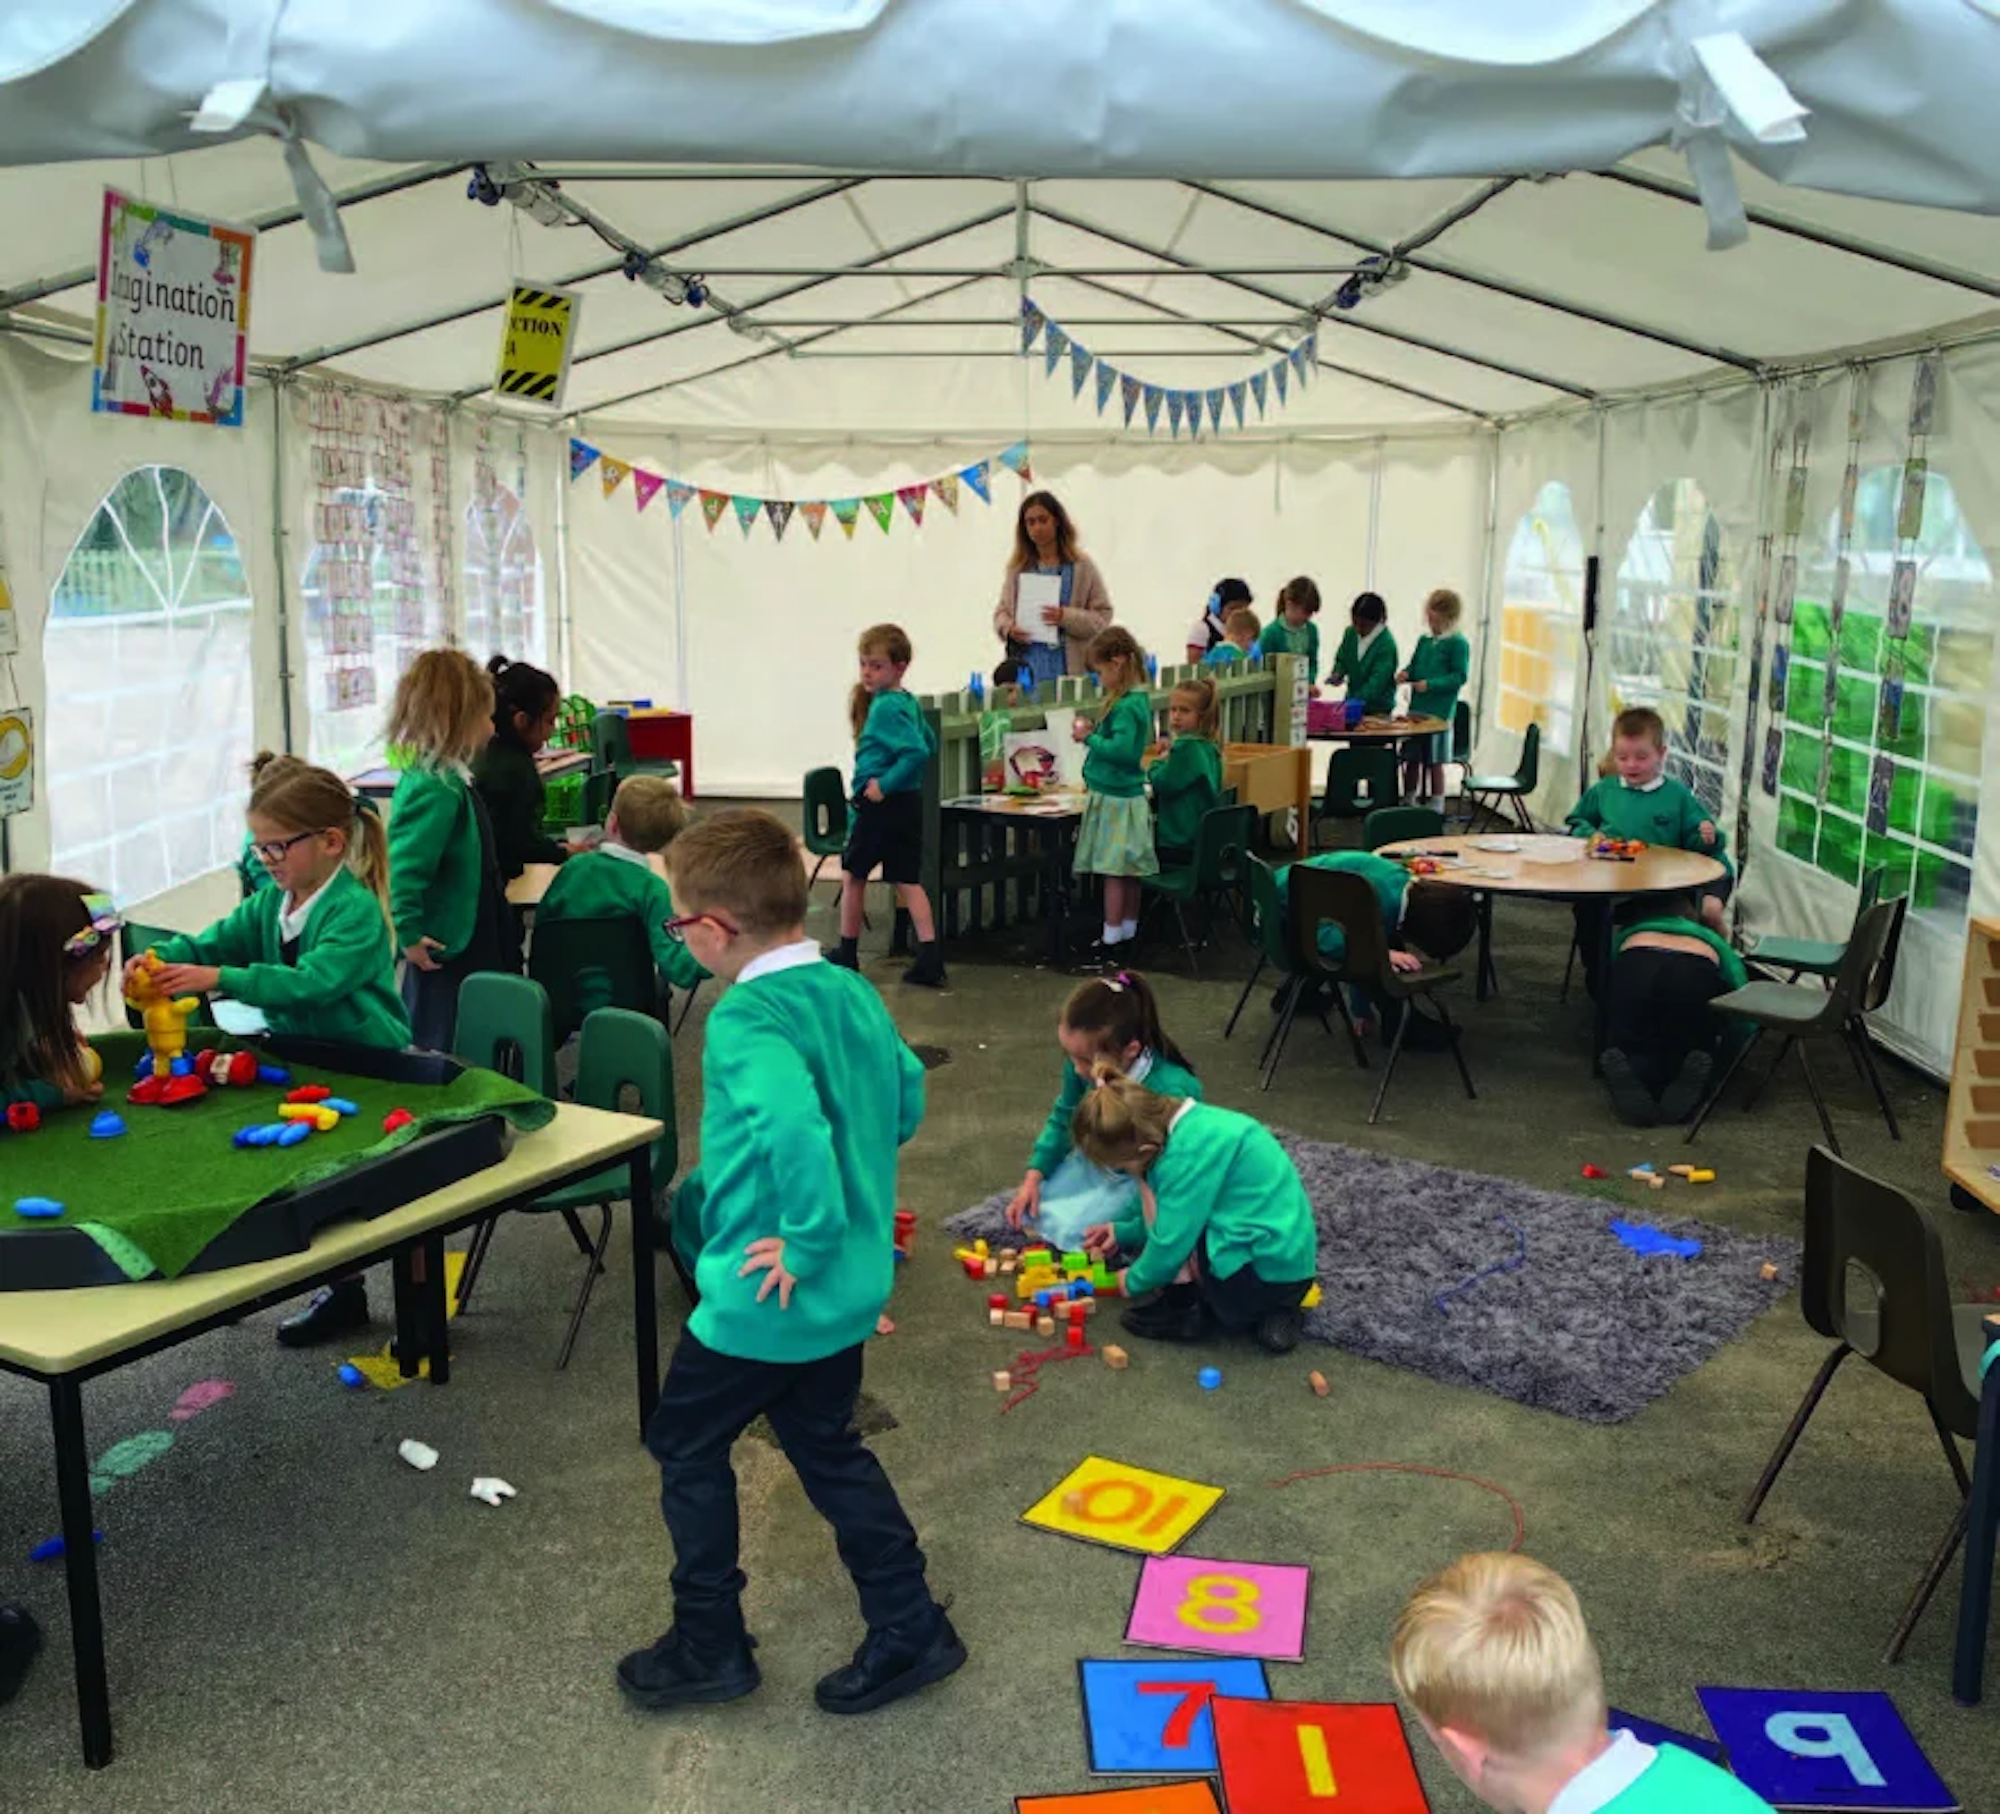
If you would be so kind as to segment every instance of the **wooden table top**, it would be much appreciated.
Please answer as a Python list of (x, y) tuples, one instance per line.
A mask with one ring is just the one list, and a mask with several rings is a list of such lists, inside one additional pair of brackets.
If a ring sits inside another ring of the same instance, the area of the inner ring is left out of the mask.
[(957, 797), (941, 802), (941, 811), (1056, 819), (1080, 816), (1087, 796), (1080, 792), (1030, 795), (983, 794)]
[(1561, 834), (1515, 835), (1435, 836), (1385, 845), (1377, 854), (1394, 857), (1433, 853), (1447, 859), (1437, 873), (1423, 879), (1496, 893), (1569, 898), (1604, 898), (1695, 891), (1725, 875), (1722, 862), (1701, 854), (1662, 847), (1649, 847), (1628, 862), (1587, 857), (1587, 840)]
[[(514, 906), (531, 908), (538, 905), (547, 892), (560, 866), (546, 863), (527, 864), (522, 873), (506, 886), (506, 898)], [(648, 853), (644, 861), (664, 882), (669, 877), (664, 853)]]
[(1415, 716), (1407, 718), (1367, 717), (1354, 728), (1310, 733), (1310, 741), (1380, 741), (1419, 737), (1448, 731), (1452, 728), (1445, 720), (1432, 716)]

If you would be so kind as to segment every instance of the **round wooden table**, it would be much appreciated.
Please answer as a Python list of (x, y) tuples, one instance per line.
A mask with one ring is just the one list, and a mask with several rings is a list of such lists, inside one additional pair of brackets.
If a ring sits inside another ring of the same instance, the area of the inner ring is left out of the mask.
[(1452, 727), (1446, 720), (1432, 716), (1414, 716), (1407, 718), (1367, 717), (1353, 728), (1309, 733), (1309, 741), (1347, 742), (1352, 743), (1395, 742), (1449, 732)]
[[(1615, 906), (1619, 901), (1697, 892), (1727, 874), (1720, 860), (1694, 852), (1652, 846), (1625, 860), (1590, 857), (1587, 839), (1559, 834), (1518, 834), (1424, 837), (1383, 846), (1377, 854), (1400, 858), (1432, 854), (1441, 859), (1438, 871), (1421, 879), (1471, 890), (1479, 897), (1479, 943), (1475, 996), (1483, 1002), (1496, 985), (1492, 964), (1492, 899), (1499, 894), (1566, 902), (1597, 901), (1605, 904), (1599, 977), (1606, 975), (1610, 960)], [(1604, 991), (1600, 989), (1592, 1064), (1602, 1046)]]

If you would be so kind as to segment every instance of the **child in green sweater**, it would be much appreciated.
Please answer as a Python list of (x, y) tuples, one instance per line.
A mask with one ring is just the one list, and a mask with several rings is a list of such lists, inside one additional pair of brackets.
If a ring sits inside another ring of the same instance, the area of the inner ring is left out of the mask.
[(657, 969), (667, 984), (692, 991), (707, 975), (683, 943), (664, 930), (675, 914), (668, 884), (647, 859), (664, 850), (688, 821), (679, 791), (662, 775), (633, 775), (620, 784), (605, 825), (603, 840), (594, 851), (577, 854), (557, 872), (537, 909), (538, 924), (551, 924), (564, 920), (636, 918), (644, 924)]
[(1204, 678), (1179, 683), (1170, 694), (1168, 716), (1170, 736), (1164, 755), (1153, 761), (1146, 775), (1157, 812), (1154, 831), (1156, 854), (1161, 865), (1184, 865), (1191, 861), (1202, 817), (1222, 802), (1222, 759), (1218, 744), (1219, 706), (1215, 682)]
[(1731, 1775), (1677, 1744), (1644, 1744), (1627, 1730), (1610, 1731), (1601, 1667), (1573, 1589), (1548, 1567), (1514, 1553), (1466, 1555), (1419, 1585), (1401, 1612), (1391, 1644), (1390, 1667), (1396, 1688), (1452, 1771), (1484, 1806), (1509, 1814), (1768, 1814), (1771, 1806)]
[(1289, 654), (1302, 657), (1306, 662), (1309, 678), (1316, 681), (1319, 674), (1320, 642), (1316, 618), (1322, 603), (1318, 587), (1310, 577), (1298, 576), (1287, 582), (1279, 594), (1277, 619), (1263, 629), (1259, 642), (1261, 653), (1266, 656)]
[[(1462, 616), (1462, 602), (1457, 592), (1441, 588), (1433, 591), (1425, 603), (1426, 634), (1419, 639), (1407, 668), (1395, 678), (1411, 687), (1410, 712), (1443, 719), (1448, 727), (1452, 724), (1459, 696), (1469, 677), (1469, 644), (1457, 628)], [(1405, 742), (1405, 794), (1412, 798), (1427, 795), (1433, 809), (1443, 812), (1444, 771), (1451, 754), (1452, 735), (1449, 729)]]
[(1091, 645), (1089, 660), (1100, 681), (1104, 708), (1095, 721), (1080, 714), (1073, 722), (1072, 736), (1088, 748), (1082, 775), (1088, 792), (1076, 842), (1073, 873), (1103, 877), (1103, 931), (1091, 955), (1113, 959), (1115, 947), (1136, 938), (1142, 877), (1159, 872), (1142, 758), (1153, 742), (1153, 710), (1146, 682), (1143, 650), (1128, 631), (1115, 626), (1101, 632)]
[(842, 862), (844, 874), (840, 911), (840, 940), (829, 961), (852, 970), (858, 969), (858, 938), (863, 925), (866, 881), (878, 867), (910, 919), (918, 941), (917, 961), (903, 973), (904, 982), (938, 989), (947, 983), (929, 897), (922, 886), (922, 781), (936, 740), (917, 703), (901, 684), (914, 655), (908, 636), (895, 624), (879, 624), (863, 632), (858, 645), (860, 676), (850, 696), (850, 719), (857, 740), (852, 785), (854, 816)]
[(1189, 1061), (1163, 1030), (1152, 990), (1138, 974), (1121, 970), (1114, 975), (1081, 983), (1070, 995), (1059, 1020), (1058, 1039), (1065, 1056), (1062, 1085), (1031, 1154), (1028, 1170), (1005, 1214), (1012, 1228), (1025, 1228), (1060, 1251), (1076, 1250), (1090, 1225), (1127, 1214), (1137, 1196), (1130, 1176), (1103, 1168), (1076, 1153), (1071, 1135), (1075, 1113), (1098, 1063), (1106, 1063), (1157, 1094), (1200, 1101), (1204, 1093)]
[(1349, 699), (1361, 702), (1364, 716), (1381, 717), (1392, 715), (1396, 703), (1397, 645), (1386, 623), (1386, 606), (1379, 594), (1364, 591), (1353, 602), (1349, 629), (1344, 633), (1327, 677), (1328, 684), (1346, 687)]
[(675, 842), (671, 867), (683, 914), (672, 924), (703, 967), (730, 985), (708, 1019), (704, 1051), (700, 1170), (683, 1185), (674, 1211), (698, 1281), (699, 1300), (673, 1354), (646, 1442), (661, 1468), (661, 1507), (673, 1544), (673, 1623), (659, 1641), (624, 1658), (616, 1673), (625, 1695), (648, 1709), (740, 1699), (761, 1680), (744, 1620), (732, 1445), (757, 1415), (766, 1414), (811, 1503), (830, 1522), (869, 1629), (852, 1662), (818, 1682), (817, 1705), (835, 1714), (865, 1713), (951, 1674), (967, 1660), (963, 1645), (929, 1590), (917, 1537), (884, 1472), (853, 1426), (866, 1342), (890, 1293), (898, 1151), (922, 1121), (925, 1073), (869, 984), (829, 962), (802, 931), (808, 893), (793, 831), (765, 812), (732, 808), (703, 821)]
[(113, 937), (120, 923), (109, 897), (69, 878), (23, 872), (0, 877), (0, 1003), (0, 1102), (17, 1121), (99, 1101), (103, 1093), (101, 1061), (77, 1027), (75, 1012), (103, 983), (111, 968)]
[(1129, 1308), (1120, 1319), (1130, 1334), (1187, 1343), (1204, 1338), (1213, 1323), (1230, 1332), (1248, 1332), (1271, 1353), (1285, 1353), (1297, 1344), (1302, 1328), (1302, 1302), (1314, 1281), (1318, 1242), (1312, 1210), (1294, 1165), (1269, 1130), (1248, 1115), (1153, 1092), (1101, 1062), (1096, 1084), (1076, 1110), (1073, 1129), (1078, 1152), (1100, 1165), (1125, 1171), (1138, 1180), (1138, 1204), (1131, 1213), (1086, 1231), (1083, 1250), (1097, 1258), (1125, 1257), (1119, 1282), (1129, 1296), (1158, 1291), (1154, 1301)]

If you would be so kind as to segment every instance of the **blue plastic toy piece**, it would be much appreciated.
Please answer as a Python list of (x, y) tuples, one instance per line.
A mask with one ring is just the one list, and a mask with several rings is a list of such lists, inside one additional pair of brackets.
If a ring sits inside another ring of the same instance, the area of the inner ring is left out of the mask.
[(302, 1143), (309, 1137), (313, 1130), (312, 1124), (301, 1121), (295, 1121), (285, 1125), (272, 1144), (282, 1147), (292, 1147)]
[(337, 1369), (337, 1378), (344, 1387), (355, 1390), (364, 1389), (368, 1383), (365, 1375), (351, 1363), (342, 1363)]
[(192, 1075), (194, 1069), (192, 1060), (182, 1054), (173, 1058), (170, 1062), (170, 1075), (177, 1077)]
[(1219, 1389), (1223, 1376), (1219, 1369), (1211, 1366), (1202, 1368), (1198, 1374), (1198, 1383), (1204, 1391), (1212, 1391)]
[(1702, 1243), (1697, 1239), (1676, 1238), (1654, 1227), (1614, 1219), (1609, 1224), (1610, 1229), (1625, 1246), (1642, 1256), (1669, 1255), (1685, 1258), (1694, 1257), (1702, 1251)]
[(257, 1077), (260, 1082), (272, 1085), (288, 1085), (291, 1081), (291, 1072), (283, 1066), (266, 1064), (258, 1066)]
[[(62, 1558), (66, 1552), (65, 1539), (59, 1534), (45, 1539), (33, 1546), (27, 1558), (32, 1562), (42, 1562)], [(104, 1532), (94, 1529), (92, 1533), (94, 1543), (101, 1545), (104, 1540)]]
[(257, 1143), (255, 1137), (261, 1129), (254, 1125), (236, 1129), (232, 1136), (232, 1145), (238, 1149), (249, 1149)]
[(281, 1136), (292, 1123), (267, 1123), (247, 1130), (249, 1137), (246, 1144), (253, 1147), (267, 1147), (276, 1144)]
[(17, 1199), (14, 1204), (15, 1213), (20, 1216), (33, 1219), (50, 1219), (59, 1217), (65, 1213), (65, 1206), (55, 1199), (39, 1196), (28, 1196)]
[(135, 1067), (134, 1074), (137, 1079), (142, 1080), (153, 1075), (153, 1060), (150, 1051), (141, 1054)]
[(324, 1100), (319, 1106), (325, 1109), (333, 1111), (343, 1116), (359, 1116), (359, 1106), (349, 1100), (336, 1097), (331, 1097)]
[(126, 1123), (115, 1111), (105, 1110), (98, 1113), (93, 1117), (89, 1129), (89, 1137), (100, 1140), (116, 1138), (127, 1133)]
[(1072, 1300), (1095, 1296), (1094, 1288), (1087, 1279), (1073, 1279), (1069, 1284), (1066, 1295)]

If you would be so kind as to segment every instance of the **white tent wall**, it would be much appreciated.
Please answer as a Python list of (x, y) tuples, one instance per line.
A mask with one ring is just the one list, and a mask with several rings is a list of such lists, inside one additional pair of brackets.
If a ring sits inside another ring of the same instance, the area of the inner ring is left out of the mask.
[[(593, 697), (651, 696), (695, 711), (698, 786), (704, 794), (793, 796), (807, 768), (847, 762), (852, 743), (844, 712), (858, 631), (884, 619), (902, 623), (917, 649), (910, 682), (919, 691), (953, 690), (1001, 658), (991, 624), (1024, 484), (996, 465), (990, 507), (963, 489), (956, 517), (932, 494), (918, 529), (900, 504), (886, 537), (864, 510), (850, 542), (829, 515), (817, 544), (796, 515), (781, 545), (761, 520), (746, 539), (731, 514), (707, 531), (693, 502), (676, 525), (663, 498), (639, 514), (628, 481), (606, 499), (595, 467), (574, 483), (567, 505), (575, 657), (565, 682)], [(1058, 442), (1032, 445), (1034, 484), (1056, 491), (1105, 577), (1118, 620), (1165, 662), (1182, 660), (1185, 635), (1215, 578), (1241, 573), (1267, 616), (1285, 579), (1309, 573), (1322, 587), (1322, 642), (1329, 662), (1350, 598), (1373, 580), (1388, 596), (1399, 643), (1413, 644), (1426, 591), (1449, 583), (1476, 601), (1482, 585), (1491, 438), (1391, 441)], [(851, 497), (920, 482), (996, 453), (999, 442), (730, 444), (604, 429), (586, 437), (612, 456), (712, 490), (795, 498)], [(686, 626), (686, 692), (679, 689), (677, 633)]]

